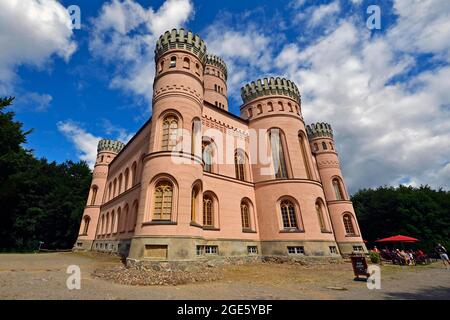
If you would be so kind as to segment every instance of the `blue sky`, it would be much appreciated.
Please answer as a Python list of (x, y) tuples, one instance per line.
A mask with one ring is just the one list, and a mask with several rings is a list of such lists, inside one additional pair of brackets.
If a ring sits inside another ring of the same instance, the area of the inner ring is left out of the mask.
[[(229, 95), (231, 112), (238, 113), (240, 103), (239, 90), (244, 83), (266, 76), (284, 76), (296, 82), (302, 94), (302, 109), (307, 123), (324, 120), (334, 127), (344, 174), (351, 191), (364, 187), (404, 184), (416, 185), (425, 184), (448, 189), (450, 178), (450, 3), (445, 0), (414, 0), (368, 1), (363, 0), (217, 1), (170, 0), (162, 1), (108, 1), (0, 0), (0, 44), (4, 49), (0, 53), (0, 94), (17, 96), (13, 109), (26, 128), (34, 128), (27, 145), (36, 155), (60, 162), (68, 159), (93, 161), (97, 140), (101, 137), (126, 140), (151, 116), (151, 88), (154, 72), (153, 52), (155, 40), (166, 30), (176, 26), (191, 29), (205, 39), (208, 51), (222, 56), (229, 67)], [(375, 3), (381, 8), (381, 30), (370, 30), (366, 27), (367, 7)], [(77, 4), (81, 10), (81, 30), (71, 30), (66, 7)]]

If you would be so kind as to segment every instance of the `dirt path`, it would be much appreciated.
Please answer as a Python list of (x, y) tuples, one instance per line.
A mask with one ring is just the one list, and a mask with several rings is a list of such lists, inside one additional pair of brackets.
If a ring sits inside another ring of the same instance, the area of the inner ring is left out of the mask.
[[(0, 254), (0, 299), (450, 299), (450, 270), (443, 269), (440, 264), (412, 267), (382, 266), (381, 290), (369, 290), (364, 282), (353, 281), (353, 275), (350, 263), (342, 264), (310, 267), (282, 264), (265, 264), (234, 266), (229, 266), (222, 270), (223, 280), (210, 283), (200, 283), (177, 286), (162, 286), (140, 287), (120, 285), (91, 277), (92, 270), (119, 265), (118, 258), (107, 256), (96, 256), (87, 254), (65, 253), (55, 253), (51, 254)], [(69, 265), (77, 265), (81, 268), (82, 276), (81, 290), (68, 290), (66, 286), (66, 270)]]

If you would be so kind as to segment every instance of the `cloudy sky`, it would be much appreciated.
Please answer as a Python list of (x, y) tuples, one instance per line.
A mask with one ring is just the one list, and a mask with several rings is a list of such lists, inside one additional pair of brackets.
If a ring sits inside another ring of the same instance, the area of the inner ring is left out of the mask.
[[(154, 73), (154, 43), (161, 33), (174, 27), (184, 27), (198, 33), (205, 39), (208, 51), (222, 56), (229, 68), (230, 111), (237, 114), (241, 103), (238, 89), (247, 82), (265, 76), (284, 76), (296, 82), (302, 93), (302, 109), (307, 123), (322, 121), (332, 123), (345, 177), (351, 193), (360, 188), (402, 184), (413, 185), (427, 184), (437, 188), (450, 189), (450, 2), (446, 0), (388, 0), (372, 1), (360, 0), (220, 1), (168, 0), (164, 1), (130, 0), (95, 1), (90, 0), (0, 0), (0, 95), (16, 96), (14, 110), (27, 129), (34, 128), (27, 145), (36, 155), (60, 162), (67, 159), (93, 161), (96, 151), (96, 142), (102, 137), (127, 141), (151, 114), (152, 85)], [(381, 10), (381, 30), (369, 30), (366, 26), (367, 6), (378, 3)], [(74, 31), (67, 8), (71, 4), (81, 8), (81, 29)]]

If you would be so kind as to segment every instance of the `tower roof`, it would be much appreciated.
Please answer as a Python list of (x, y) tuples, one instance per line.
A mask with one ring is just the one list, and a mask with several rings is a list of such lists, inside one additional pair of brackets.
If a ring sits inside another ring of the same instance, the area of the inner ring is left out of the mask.
[(196, 55), (204, 63), (206, 52), (206, 46), (204, 40), (201, 39), (199, 35), (195, 34), (191, 31), (188, 31), (182, 28), (178, 29), (172, 29), (171, 31), (167, 31), (160, 36), (156, 44), (155, 51), (155, 60), (159, 59), (160, 56), (169, 50), (174, 49), (181, 49), (189, 51)]
[(222, 58), (213, 54), (207, 54), (206, 57), (206, 64), (215, 66), (222, 70), (225, 76), (225, 80), (227, 77), (227, 68), (226, 64)]
[(326, 137), (333, 138), (333, 131), (331, 125), (327, 123), (321, 123), (317, 122), (319, 123), (311, 124), (306, 126), (307, 135), (310, 140), (315, 139), (313, 138)]
[(123, 149), (124, 145), (122, 142), (115, 140), (105, 139), (103, 139), (99, 141), (98, 145), (97, 152), (108, 151), (118, 153)]
[(255, 80), (247, 84), (241, 88), (241, 96), (244, 103), (246, 103), (256, 98), (261, 96), (278, 95), (284, 95), (289, 97), (295, 100), (299, 103), (301, 102), (301, 98), (300, 93), (295, 83), (291, 81), (284, 78), (276, 77), (272, 77)]

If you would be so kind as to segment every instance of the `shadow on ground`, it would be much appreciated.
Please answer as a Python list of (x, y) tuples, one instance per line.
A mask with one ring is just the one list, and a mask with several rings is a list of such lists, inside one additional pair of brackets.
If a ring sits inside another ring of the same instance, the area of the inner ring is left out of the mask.
[(450, 288), (446, 287), (438, 286), (439, 287), (434, 287), (423, 289), (416, 290), (415, 292), (394, 292), (386, 294), (386, 298), (391, 299), (396, 299), (419, 300), (450, 300)]

